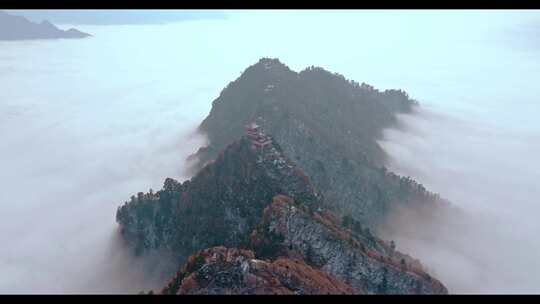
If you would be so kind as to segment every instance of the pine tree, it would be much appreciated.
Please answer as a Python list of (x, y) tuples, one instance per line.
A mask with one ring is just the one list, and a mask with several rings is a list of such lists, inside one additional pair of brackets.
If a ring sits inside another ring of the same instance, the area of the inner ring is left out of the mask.
[(383, 276), (381, 284), (379, 285), (377, 289), (379, 294), (386, 294), (388, 291), (388, 286), (387, 277), (388, 269), (385, 267), (384, 266), (382, 276)]

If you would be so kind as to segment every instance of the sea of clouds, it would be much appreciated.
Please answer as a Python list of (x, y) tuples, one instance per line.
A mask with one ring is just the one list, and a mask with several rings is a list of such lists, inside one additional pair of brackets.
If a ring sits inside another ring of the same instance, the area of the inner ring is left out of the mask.
[(450, 220), (432, 235), (420, 237), (419, 225), (399, 225), (400, 218), (395, 219), (397, 229), (381, 232), (396, 240), (398, 248), (414, 254), (454, 292), (538, 292), (538, 260), (540, 244), (534, 232), (539, 231), (537, 220), (539, 133), (539, 57), (537, 40), (538, 12), (382, 11), (349, 12), (295, 11), (230, 11), (226, 20), (200, 20), (170, 24), (105, 26), (72, 25), (94, 36), (83, 40), (0, 42), (0, 183), (3, 187), (0, 196), (0, 293), (130, 293), (161, 287), (168, 277), (160, 271), (167, 259), (158, 256), (143, 260), (133, 258), (118, 236), (115, 214), (117, 207), (138, 191), (159, 190), (166, 176), (184, 180), (190, 177), (183, 161), (207, 140), (195, 131), (221, 90), (247, 67), (263, 57), (276, 57), (296, 71), (314, 64), (381, 89), (402, 88), (423, 105), (417, 113), (400, 117), (400, 125), (386, 131), (381, 143), (391, 157), (390, 167), (402, 174), (410, 175), (464, 210), (468, 217), (458, 224)]

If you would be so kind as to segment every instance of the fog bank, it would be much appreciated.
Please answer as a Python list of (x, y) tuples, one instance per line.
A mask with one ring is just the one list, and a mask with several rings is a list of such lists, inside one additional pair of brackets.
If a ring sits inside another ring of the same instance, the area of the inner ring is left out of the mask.
[[(206, 141), (194, 132), (209, 108), (208, 102), (216, 91), (201, 92), (206, 83), (192, 84), (189, 79), (178, 80), (174, 72), (187, 65), (162, 54), (161, 60), (156, 60), (153, 52), (128, 52), (136, 41), (125, 39), (123, 45), (115, 43), (124, 33), (105, 35), (96, 28), (99, 38), (77, 41), (46, 41), (7, 43), (0, 45), (0, 133), (2, 138), (0, 183), (4, 189), (0, 194), (0, 241), (3, 245), (0, 249), (0, 293), (135, 293), (142, 289), (163, 287), (164, 278), (158, 276), (160, 267), (148, 261), (134, 258), (120, 240), (115, 219), (116, 208), (139, 191), (160, 190), (166, 177), (172, 177), (182, 181), (190, 177), (184, 167), (184, 160)], [(160, 263), (167, 261), (161, 257), (156, 257)]]
[[(454, 292), (538, 292), (537, 235), (538, 227), (534, 217), (538, 190), (532, 186), (538, 178), (538, 152), (540, 69), (538, 34), (540, 15), (538, 11), (315, 11), (226, 11), (227, 19), (195, 20), (164, 25), (143, 25), (75, 26), (94, 37), (78, 40), (0, 42), (0, 182), (4, 190), (0, 194), (0, 270), (0, 293), (135, 292), (161, 285), (142, 272), (155, 270), (129, 255), (117, 238), (116, 208), (136, 192), (160, 189), (165, 178), (188, 179), (183, 160), (206, 141), (192, 132), (204, 118), (221, 90), (243, 70), (263, 57), (276, 57), (296, 71), (315, 65), (382, 89), (403, 89), (420, 102), (423, 110), (418, 115), (402, 117), (401, 129), (387, 130), (383, 145), (393, 158), (392, 168), (412, 177), (464, 209), (470, 218), (439, 232), (435, 229), (418, 230), (419, 225), (401, 226), (401, 235), (393, 235), (399, 248), (418, 256)], [(422, 241), (428, 231), (435, 231), (439, 241)]]
[(401, 174), (412, 176), (432, 191), (438, 192), (459, 208), (464, 214), (448, 213), (438, 216), (417, 216), (409, 211), (396, 212), (382, 232), (383, 236), (395, 240), (398, 248), (410, 253), (419, 258), (453, 293), (538, 293), (540, 284), (540, 241), (537, 236), (540, 226), (538, 219), (540, 190), (538, 183), (540, 176), (540, 166), (535, 159), (540, 152), (540, 132), (512, 131), (486, 122), (471, 121), (451, 116), (428, 109), (418, 109), (415, 114), (400, 116), (400, 128), (386, 130), (382, 146), (391, 155), (390, 168)]

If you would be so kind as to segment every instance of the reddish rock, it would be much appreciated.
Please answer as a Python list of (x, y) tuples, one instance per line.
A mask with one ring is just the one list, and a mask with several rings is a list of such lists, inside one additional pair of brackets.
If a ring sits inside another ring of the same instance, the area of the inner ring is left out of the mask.
[(304, 261), (285, 258), (279, 258), (273, 261), (255, 259), (252, 251), (221, 247), (214, 247), (202, 251), (190, 257), (188, 262), (168, 286), (161, 292), (167, 294), (353, 294), (358, 292), (338, 279), (320, 270), (307, 265)]
[(252, 235), (252, 245), (256, 253), (265, 256), (283, 257), (300, 256), (309, 264), (343, 281), (359, 292), (378, 294), (444, 294), (448, 292), (444, 285), (424, 271), (420, 263), (409, 256), (393, 250), (383, 241), (368, 233), (363, 234), (348, 230), (336, 224), (335, 217), (326, 211), (321, 214), (317, 212), (310, 212), (308, 208), (284, 195), (277, 195), (273, 199), (271, 204), (264, 210), (261, 224)]

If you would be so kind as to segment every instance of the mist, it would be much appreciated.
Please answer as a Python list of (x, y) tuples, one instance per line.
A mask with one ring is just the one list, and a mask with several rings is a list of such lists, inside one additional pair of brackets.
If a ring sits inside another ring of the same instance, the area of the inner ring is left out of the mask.
[(0, 42), (0, 183), (4, 186), (0, 196), (0, 242), (0, 293), (130, 293), (162, 287), (167, 276), (159, 270), (168, 263), (166, 257), (134, 258), (118, 237), (115, 209), (136, 192), (160, 189), (166, 176), (182, 181), (190, 177), (184, 159), (207, 141), (195, 131), (221, 90), (246, 68), (263, 57), (278, 58), (297, 72), (313, 64), (380, 89), (403, 89), (422, 104), (416, 113), (400, 117), (398, 127), (386, 131), (380, 143), (390, 156), (389, 168), (412, 177), (449, 200), (464, 213), (458, 220), (442, 214), (437, 225), (429, 220), (422, 224), (434, 229), (420, 229), (419, 219), (402, 211), (391, 218), (394, 229), (381, 229), (380, 234), (396, 240), (397, 248), (416, 256), (453, 292), (539, 292), (540, 279), (536, 257), (540, 256), (536, 222), (539, 168), (539, 91), (540, 67), (538, 37), (540, 14), (536, 11), (329, 11), (226, 11), (227, 19), (194, 20), (162, 25), (112, 25), (64, 24), (92, 34), (91, 38), (76, 40)]
[(540, 169), (535, 159), (540, 151), (540, 133), (515, 132), (491, 125), (448, 117), (441, 117), (439, 113), (428, 110), (418, 110), (416, 114), (400, 116), (401, 128), (387, 130), (382, 145), (391, 157), (390, 168), (403, 175), (411, 176), (420, 181), (430, 190), (440, 193), (462, 212), (443, 213), (435, 217), (420, 216), (411, 210), (398, 210), (388, 219), (387, 226), (381, 230), (381, 235), (395, 240), (398, 248), (419, 258), (442, 281), (448, 286), (450, 292), (467, 293), (537, 293), (540, 282), (540, 274), (536, 271), (540, 266), (540, 241), (537, 237), (540, 226), (537, 216), (539, 210), (538, 199), (540, 195), (538, 184)]
[(0, 241), (4, 244), (0, 250), (0, 293), (136, 293), (143, 289), (160, 288), (168, 278), (160, 270), (167, 262), (166, 257), (136, 259), (119, 237), (115, 216), (117, 207), (139, 191), (160, 190), (166, 176), (184, 180), (189, 177), (183, 162), (197, 147), (204, 144), (206, 138), (195, 133), (195, 128), (209, 109), (207, 102), (211, 97), (197, 92), (204, 89), (206, 84), (195, 85), (184, 79), (184, 86), (178, 86), (172, 72), (180, 67), (153, 60), (155, 52), (136, 64), (136, 55), (121, 56), (115, 51), (128, 53), (128, 49), (107, 48), (107, 43), (115, 43), (106, 36), (97, 41), (48, 41), (2, 44), (1, 79), (1, 105), (0, 132), (2, 139), (0, 183), (5, 186), (0, 196), (2, 220), (0, 226)]
[(39, 22), (46, 20), (56, 24), (72, 24), (105, 25), (147, 24), (155, 24), (196, 20), (209, 19), (223, 19), (227, 16), (219, 11), (205, 10), (133, 10), (114, 10), (110, 9), (102, 10), (84, 10), (70, 9), (68, 10), (8, 10), (8, 13), (23, 16), (34, 22)]

